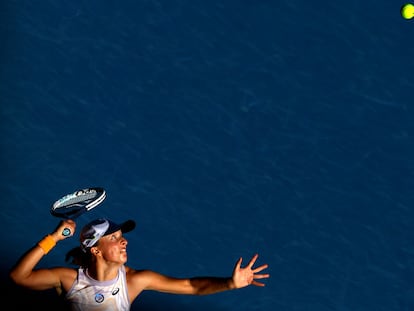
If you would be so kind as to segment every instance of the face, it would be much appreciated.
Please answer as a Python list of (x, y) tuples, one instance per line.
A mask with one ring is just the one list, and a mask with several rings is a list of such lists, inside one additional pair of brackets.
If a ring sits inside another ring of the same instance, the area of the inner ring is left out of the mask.
[(105, 236), (99, 239), (98, 245), (96, 246), (96, 250), (98, 250), (99, 254), (105, 261), (110, 262), (116, 263), (123, 264), (127, 262), (127, 254), (126, 247), (128, 243), (126, 239), (123, 236), (121, 230), (115, 232)]

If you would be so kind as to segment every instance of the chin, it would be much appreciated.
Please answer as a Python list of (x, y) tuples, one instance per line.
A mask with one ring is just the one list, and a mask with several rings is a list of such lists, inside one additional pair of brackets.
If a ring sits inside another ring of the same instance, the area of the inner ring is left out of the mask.
[(128, 257), (126, 253), (121, 256), (121, 261), (124, 263), (126, 263), (128, 259)]

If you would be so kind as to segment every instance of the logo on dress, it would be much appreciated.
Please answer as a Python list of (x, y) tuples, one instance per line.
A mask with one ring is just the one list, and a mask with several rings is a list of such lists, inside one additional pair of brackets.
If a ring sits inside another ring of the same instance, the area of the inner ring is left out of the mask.
[(104, 300), (104, 296), (102, 294), (98, 293), (96, 294), (95, 295), (95, 301), (98, 303), (102, 303)]
[(116, 295), (119, 291), (119, 288), (117, 288), (112, 291), (112, 295)]

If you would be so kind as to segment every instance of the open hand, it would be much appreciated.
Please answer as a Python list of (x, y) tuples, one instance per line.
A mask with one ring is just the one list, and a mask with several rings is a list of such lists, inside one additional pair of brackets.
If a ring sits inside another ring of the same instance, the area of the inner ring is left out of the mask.
[(242, 257), (238, 260), (234, 268), (232, 278), (235, 288), (240, 288), (245, 287), (249, 285), (261, 286), (265, 286), (265, 284), (261, 282), (255, 280), (260, 279), (269, 278), (270, 274), (257, 274), (268, 267), (267, 263), (256, 268), (252, 268), (258, 258), (258, 254), (255, 254), (251, 259), (247, 266), (243, 268), (241, 267)]

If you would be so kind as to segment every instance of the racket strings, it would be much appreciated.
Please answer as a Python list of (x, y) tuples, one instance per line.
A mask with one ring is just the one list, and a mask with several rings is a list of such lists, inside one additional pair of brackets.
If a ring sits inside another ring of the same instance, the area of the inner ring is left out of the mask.
[(86, 189), (80, 190), (73, 193), (65, 196), (55, 202), (52, 207), (51, 210), (52, 215), (61, 218), (69, 219), (69, 218), (73, 219), (79, 216), (83, 213), (95, 207), (101, 203), (106, 197), (106, 191), (102, 188), (88, 188)]
[(80, 195), (73, 197), (67, 197), (66, 199), (64, 198), (60, 201), (59, 202), (58, 206), (60, 207), (64, 207), (81, 202), (86, 202), (88, 203), (95, 199), (97, 195), (96, 193), (91, 193), (89, 194)]

